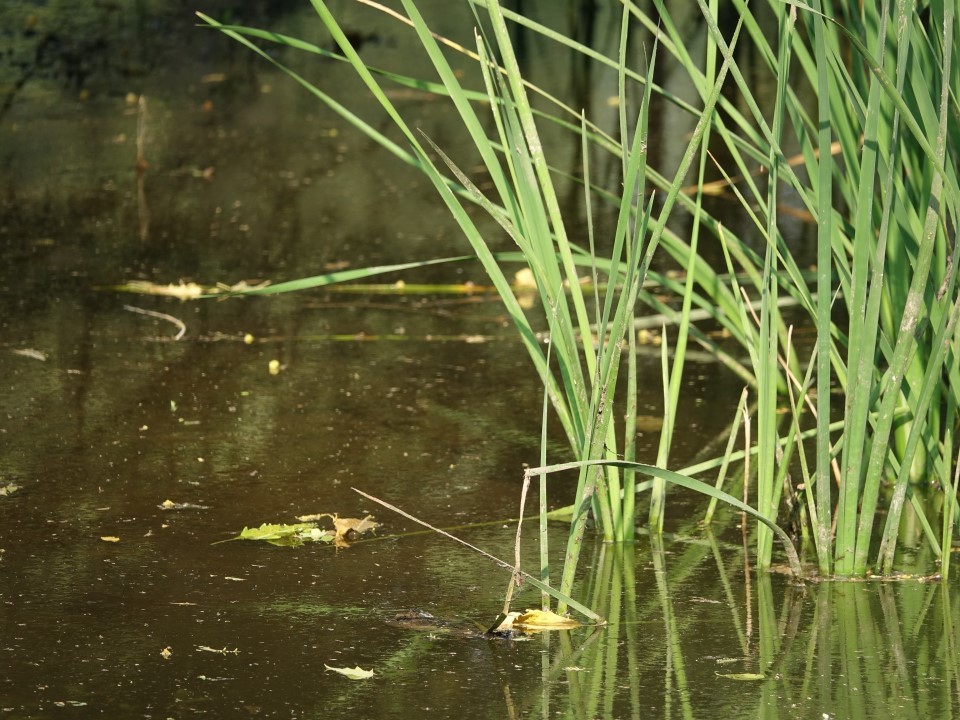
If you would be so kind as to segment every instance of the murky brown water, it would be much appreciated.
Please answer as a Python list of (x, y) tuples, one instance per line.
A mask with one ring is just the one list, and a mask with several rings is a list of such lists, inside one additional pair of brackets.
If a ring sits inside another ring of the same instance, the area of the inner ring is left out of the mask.
[[(0, 280), (2, 411), (0, 423), (0, 580), (0, 717), (554, 717), (947, 717), (960, 710), (957, 592), (933, 583), (798, 585), (779, 575), (758, 577), (745, 565), (735, 516), (720, 519), (717, 541), (696, 526), (701, 504), (679, 496), (669, 505), (671, 534), (661, 544), (643, 536), (632, 548), (589, 546), (579, 593), (612, 624), (518, 643), (401, 630), (386, 621), (399, 610), (419, 607), (442, 617), (486, 624), (498, 613), (508, 575), (487, 560), (430, 533), (395, 537), (419, 528), (353, 493), (358, 486), (442, 527), (487, 523), (457, 531), (464, 539), (502, 557), (510, 557), (523, 463), (537, 460), (541, 391), (496, 302), (484, 296), (319, 294), (194, 303), (119, 293), (108, 288), (126, 280), (224, 282), (288, 279), (322, 272), (330, 262), (381, 263), (464, 253), (466, 247), (418, 176), (381, 153), (282, 77), (213, 33), (192, 29), (189, 13), (126, 14), (122, 3), (105, 27), (112, 44), (83, 49), (83, 78), (56, 54), (22, 84), (0, 118)], [(378, 516), (379, 537), (339, 551), (319, 544), (290, 549), (245, 542), (214, 544), (250, 526), (317, 512)], [(723, 428), (740, 388), (722, 368), (695, 364), (677, 462), (689, 459)], [(40, 5), (13, 3), (2, 10), (18, 53), (55, 22), (65, 54), (69, 21)], [(309, 10), (287, 2), (243, 19), (309, 35)], [(414, 95), (405, 100), (442, 145), (457, 138), (438, 103)], [(484, 282), (478, 267), (462, 264), (423, 271), (407, 281)], [(659, 412), (659, 359), (646, 359), (641, 413)], [(404, 52), (402, 36), (380, 30), (371, 51), (382, 66)], [(324, 665), (373, 669), (374, 679), (354, 682), (324, 670)], [(124, 309), (126, 305), (176, 316), (187, 328), (179, 342), (174, 325)], [(136, 166), (138, 122), (148, 169), (138, 180)], [(328, 64), (314, 65), (335, 84), (349, 82)], [(142, 92), (147, 96), (146, 117), (125, 95)], [(656, 436), (651, 431), (640, 443), (652, 459)], [(165, 511), (164, 500), (203, 507)], [(552, 546), (559, 550), (565, 528), (555, 526)], [(25, 74), (11, 65), (5, 88)], [(516, 605), (537, 603), (525, 589)]]

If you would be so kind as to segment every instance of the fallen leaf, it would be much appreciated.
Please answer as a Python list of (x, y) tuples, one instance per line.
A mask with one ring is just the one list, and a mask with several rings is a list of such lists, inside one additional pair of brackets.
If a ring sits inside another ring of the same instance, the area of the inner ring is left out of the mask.
[(11, 483), (4, 486), (0, 486), (0, 496), (6, 496), (11, 495), (20, 489), (20, 486), (13, 483)]
[(639, 432), (656, 432), (662, 430), (663, 426), (663, 417), (659, 415), (636, 415), (636, 427)]
[(488, 634), (502, 634), (510, 632), (514, 630), (514, 623), (522, 613), (515, 612), (502, 613), (498, 616), (491, 627), (487, 631)]
[(717, 676), (728, 679), (740, 681), (754, 681), (766, 679), (765, 675), (761, 673), (745, 673), (723, 674), (717, 673)]
[(134, 280), (115, 287), (120, 291), (142, 294), (165, 296), (178, 298), (182, 301), (198, 298), (207, 291), (197, 283), (185, 283), (161, 285), (147, 281)]
[(353, 680), (359, 680), (368, 679), (374, 676), (374, 672), (371, 670), (365, 670), (357, 666), (353, 668), (337, 668), (324, 664), (324, 666), (327, 670), (335, 672)]
[(559, 615), (551, 611), (537, 610), (528, 610), (514, 620), (514, 625), (527, 630), (546, 630), (569, 629), (579, 627), (580, 623), (570, 618)]
[(41, 361), (47, 361), (47, 355), (41, 351), (33, 349), (26, 348), (24, 349), (16, 349), (12, 350), (12, 353), (25, 357)]
[(514, 273), (514, 288), (518, 290), (535, 290), (537, 286), (536, 280), (534, 274), (530, 268), (524, 268)]
[(165, 647), (160, 653), (162, 657), (166, 660), (167, 660), (172, 656), (172, 652), (169, 647)]
[(196, 650), (207, 652), (224, 655), (231, 654), (238, 655), (240, 652), (238, 648), (230, 649), (225, 647), (220, 649), (213, 648), (208, 646), (198, 646)]
[(642, 345), (660, 345), (662, 341), (661, 336), (647, 329), (639, 329), (637, 336), (637, 342)]
[(332, 517), (336, 535), (336, 539), (341, 539), (351, 532), (357, 535), (361, 535), (375, 528), (380, 524), (373, 521), (373, 516), (367, 515), (363, 519), (347, 518), (340, 518), (335, 515)]
[(107, 542), (115, 543), (120, 541), (120, 538), (116, 536), (101, 536), (100, 540)]
[(185, 510), (194, 509), (198, 510), (209, 509), (209, 506), (205, 506), (193, 503), (183, 502), (182, 503), (174, 502), (168, 499), (161, 503), (158, 507), (163, 510)]
[(312, 523), (284, 524), (276, 524), (264, 523), (256, 528), (250, 528), (244, 527), (237, 539), (252, 540), (276, 540), (317, 527)]

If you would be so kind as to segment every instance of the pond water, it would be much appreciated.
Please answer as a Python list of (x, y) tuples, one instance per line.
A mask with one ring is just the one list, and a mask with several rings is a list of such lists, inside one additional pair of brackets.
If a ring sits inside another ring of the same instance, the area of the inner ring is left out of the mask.
[[(0, 112), (0, 379), (0, 717), (555, 717), (588, 718), (666, 717), (861, 718), (948, 717), (960, 711), (957, 583), (797, 583), (782, 574), (756, 574), (743, 547), (738, 516), (722, 515), (711, 532), (699, 526), (703, 503), (677, 492), (668, 505), (668, 534), (623, 547), (589, 544), (577, 592), (610, 623), (513, 642), (399, 627), (389, 621), (398, 613), (420, 608), (444, 619), (484, 627), (498, 614), (509, 575), (490, 561), (355, 494), (356, 486), (501, 557), (511, 558), (523, 464), (537, 461), (541, 389), (497, 302), (486, 293), (319, 293), (188, 303), (115, 291), (125, 281), (228, 283), (296, 279), (348, 262), (354, 266), (463, 254), (467, 249), (424, 181), (350, 129), (282, 75), (215, 33), (194, 28), (191, 9), (178, 3), (106, 4), (66, 13), (58, 4), (12, 2), (0, 9), (6, 51)], [(682, 464), (721, 434), (739, 395), (739, 382), (716, 364), (693, 362), (676, 458)], [(381, 524), (375, 536), (341, 549), (319, 543), (290, 548), (226, 540), (244, 528), (312, 513), (373, 514)], [(306, 35), (319, 32), (303, 3), (253, 3), (244, 16), (230, 3), (209, 3), (205, 12)], [(345, 4), (369, 39), (372, 62), (386, 66), (409, 54), (404, 33)], [(442, 105), (412, 93), (401, 100), (443, 147), (459, 137)], [(461, 263), (384, 280), (485, 284), (479, 267)], [(660, 413), (659, 358), (642, 356), (641, 414)], [(367, 109), (346, 72), (289, 56)], [(373, 669), (372, 679), (352, 682), (324, 666)], [(448, 12), (439, 30), (464, 35), (464, 17)], [(656, 431), (640, 436), (640, 455), (655, 456)], [(173, 315), (187, 330), (177, 341), (177, 325), (127, 308)], [(573, 490), (559, 478), (552, 506), (568, 503)], [(557, 523), (550, 536), (557, 559), (566, 528)], [(524, 587), (514, 606), (534, 606), (539, 596)], [(536, 554), (529, 525), (524, 561), (533, 568)]]

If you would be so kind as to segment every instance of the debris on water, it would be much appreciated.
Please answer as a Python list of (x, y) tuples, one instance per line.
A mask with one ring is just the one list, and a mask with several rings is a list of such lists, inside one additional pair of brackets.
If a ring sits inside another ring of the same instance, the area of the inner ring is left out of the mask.
[(167, 499), (157, 507), (165, 511), (176, 510), (202, 510), (209, 509), (209, 506), (206, 506), (193, 503), (183, 502), (175, 502)]
[(12, 351), (14, 354), (44, 362), (47, 360), (47, 354), (39, 350), (28, 348), (24, 348), (22, 349), (13, 349)]

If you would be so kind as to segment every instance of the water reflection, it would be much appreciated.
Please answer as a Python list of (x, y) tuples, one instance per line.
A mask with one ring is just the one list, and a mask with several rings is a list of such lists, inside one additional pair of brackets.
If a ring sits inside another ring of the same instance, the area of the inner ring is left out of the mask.
[[(540, 643), (543, 656), (539, 692), (532, 691), (529, 713), (576, 718), (670, 717), (865, 718), (949, 716), (957, 705), (960, 680), (954, 620), (959, 608), (948, 586), (919, 583), (826, 583), (804, 586), (764, 574), (755, 579), (752, 602), (747, 577), (741, 574), (738, 605), (728, 605), (729, 573), (720, 561), (707, 568), (702, 561), (709, 557), (703, 549), (670, 547), (652, 538), (649, 549), (598, 548), (590, 581), (609, 591), (604, 597), (593, 596), (611, 619), (608, 627), (574, 635), (544, 637)], [(695, 563), (694, 577), (703, 595), (691, 594), (688, 564)], [(638, 569), (648, 582), (639, 587), (634, 576)], [(517, 717), (525, 716), (529, 706), (522, 704)]]

